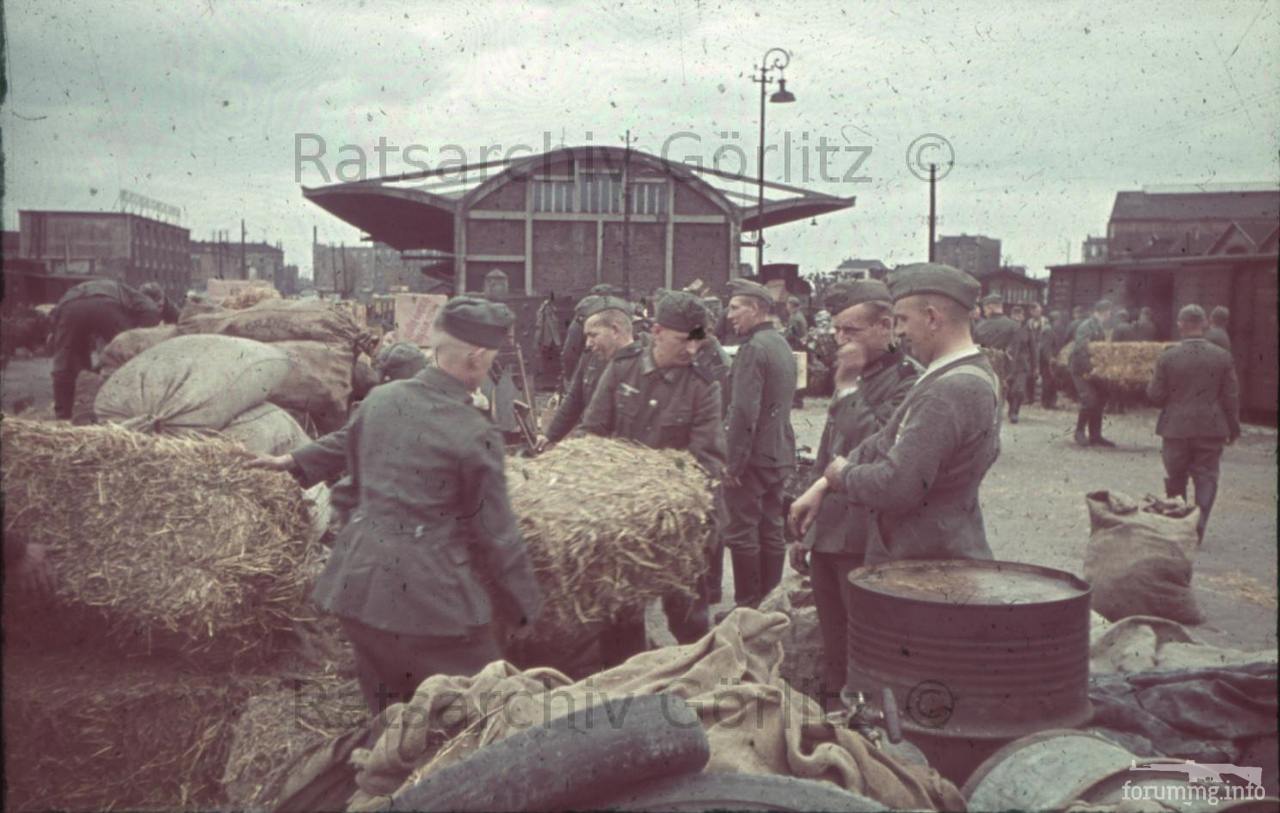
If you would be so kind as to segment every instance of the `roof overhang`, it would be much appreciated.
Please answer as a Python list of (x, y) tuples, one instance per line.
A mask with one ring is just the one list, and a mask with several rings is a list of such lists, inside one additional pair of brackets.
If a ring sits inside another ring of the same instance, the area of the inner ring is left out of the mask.
[(857, 202), (855, 197), (843, 198), (811, 193), (803, 197), (772, 201), (766, 201), (762, 213), (758, 206), (738, 206), (742, 231), (754, 231), (762, 226), (767, 228), (851, 208)]
[(1227, 265), (1249, 262), (1269, 263), (1274, 266), (1277, 262), (1277, 253), (1257, 253), (1253, 254), (1235, 254), (1195, 255), (1133, 259), (1129, 258), (1088, 263), (1063, 264), (1046, 266), (1051, 271), (1100, 270), (1106, 268), (1131, 269), (1137, 270), (1166, 268), (1173, 265), (1184, 266)]
[(424, 249), (451, 253), (454, 249), (454, 219), (456, 204), (454, 200), (417, 189), (401, 188), (362, 182), (303, 189), (304, 197), (344, 221), (366, 232), (376, 240), (401, 251)]

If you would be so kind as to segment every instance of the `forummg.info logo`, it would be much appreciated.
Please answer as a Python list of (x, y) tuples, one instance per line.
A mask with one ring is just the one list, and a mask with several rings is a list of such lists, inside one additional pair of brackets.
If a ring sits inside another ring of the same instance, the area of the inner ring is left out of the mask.
[[(1258, 767), (1243, 767), (1230, 764), (1203, 764), (1188, 760), (1166, 760), (1154, 759), (1141, 762), (1131, 760), (1130, 770), (1137, 772), (1179, 773), (1187, 775), (1185, 784), (1169, 783), (1146, 783), (1127, 779), (1122, 786), (1122, 799), (1127, 800), (1151, 800), (1161, 802), (1205, 802), (1212, 806), (1222, 802), (1265, 799), (1265, 790), (1262, 784), (1262, 769)], [(1229, 782), (1223, 777), (1235, 777), (1247, 783)]]

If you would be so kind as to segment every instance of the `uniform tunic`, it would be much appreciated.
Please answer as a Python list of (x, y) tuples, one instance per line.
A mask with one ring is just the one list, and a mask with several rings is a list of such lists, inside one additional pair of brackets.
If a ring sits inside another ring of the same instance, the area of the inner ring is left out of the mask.
[(977, 495), (984, 476), (999, 455), (1000, 399), (998, 383), (987, 359), (979, 352), (951, 361), (922, 375), (887, 424), (856, 448), (838, 483), (850, 501), (877, 511), (876, 532), (869, 541), (866, 564), (909, 559), (992, 559)]

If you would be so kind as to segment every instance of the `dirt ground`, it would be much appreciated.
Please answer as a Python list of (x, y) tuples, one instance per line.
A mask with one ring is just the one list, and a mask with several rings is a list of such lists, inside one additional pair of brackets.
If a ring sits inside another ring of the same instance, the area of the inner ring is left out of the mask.
[[(1050, 411), (1028, 406), (1019, 425), (1003, 424), (1001, 457), (988, 474), (981, 495), (990, 543), (997, 558), (1054, 567), (1081, 575), (1089, 528), (1084, 493), (1104, 489), (1121, 491), (1137, 496), (1162, 493), (1163, 479), (1158, 437), (1154, 433), (1156, 410), (1144, 409), (1106, 418), (1104, 433), (1120, 445), (1115, 450), (1081, 449), (1072, 442), (1076, 414), (1070, 408)], [(1194, 632), (1209, 643), (1244, 649), (1277, 647), (1277, 435), (1275, 429), (1248, 426), (1242, 439), (1224, 453), (1218, 500), (1195, 564), (1194, 586), (1207, 621)], [(49, 358), (14, 359), (0, 376), (3, 409), (10, 414), (18, 402), (29, 400), (33, 409), (50, 404)], [(825, 416), (825, 403), (811, 398), (793, 418), (799, 446), (815, 452)], [(670, 643), (656, 606), (651, 613), (651, 628), (658, 643)], [(731, 570), (726, 556), (724, 595), (732, 597)]]

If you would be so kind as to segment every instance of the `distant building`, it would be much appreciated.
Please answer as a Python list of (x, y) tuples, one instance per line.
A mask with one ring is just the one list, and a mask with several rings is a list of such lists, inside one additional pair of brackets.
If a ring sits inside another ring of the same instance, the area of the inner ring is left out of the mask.
[(1082, 245), (1082, 262), (1086, 263), (1101, 262), (1105, 261), (1108, 256), (1108, 238), (1104, 237), (1088, 236)]
[(297, 265), (285, 265), (278, 274), (276, 281), (276, 288), (284, 297), (295, 296), (300, 292), (299, 281), (299, 269)]
[(135, 287), (154, 281), (173, 299), (180, 301), (190, 286), (191, 264), (189, 229), (133, 213), (117, 212), (52, 211), (21, 210), (19, 214), (20, 236), (19, 259), (43, 262), (51, 276), (87, 278), (100, 277), (115, 279)]
[(245, 280), (252, 279), (269, 280), (279, 291), (280, 278), (284, 268), (283, 248), (278, 244), (274, 246), (264, 242), (242, 242), (224, 238), (206, 241), (191, 241), (192, 275), (192, 287), (202, 288), (209, 279)]
[(864, 259), (846, 258), (833, 272), (833, 279), (840, 280), (874, 279), (882, 280), (889, 271), (888, 267), (881, 261), (877, 259)]
[(1001, 266), (1001, 241), (981, 235), (970, 235), (962, 234), (957, 236), (938, 236), (935, 245), (935, 261), (967, 272), (978, 279), (997, 272)]
[(1029, 277), (1025, 266), (1004, 266), (979, 278), (983, 296), (994, 294), (1000, 295), (1006, 304), (1014, 304), (1043, 303), (1047, 280)]
[(419, 293), (430, 293), (431, 281), (424, 274), (425, 267), (434, 261), (405, 259), (400, 251), (382, 243), (351, 245), (330, 245), (315, 243), (313, 247), (313, 271), (315, 288), (319, 293), (359, 299), (401, 291)]
[(1106, 260), (1050, 267), (1049, 307), (1066, 311), (1076, 305), (1090, 306), (1103, 297), (1135, 314), (1143, 307), (1151, 308), (1160, 340), (1174, 339), (1177, 310), (1188, 304), (1198, 304), (1208, 311), (1221, 304), (1232, 312), (1229, 329), (1239, 374), (1243, 406), (1256, 414), (1275, 416), (1277, 409), (1277, 347), (1280, 337), (1277, 325), (1277, 275), (1280, 208), (1280, 191), (1215, 191), (1196, 193), (1118, 192), (1108, 233), (1108, 255)]

